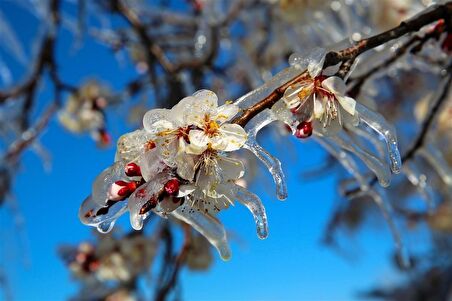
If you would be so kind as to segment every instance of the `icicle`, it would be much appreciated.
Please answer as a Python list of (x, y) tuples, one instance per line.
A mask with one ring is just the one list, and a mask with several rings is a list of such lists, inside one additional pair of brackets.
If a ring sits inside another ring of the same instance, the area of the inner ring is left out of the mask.
[(260, 239), (265, 239), (268, 235), (268, 226), (266, 212), (265, 208), (262, 203), (258, 196), (250, 192), (244, 188), (236, 184), (231, 184), (231, 191), (233, 191), (235, 199), (242, 204), (248, 208), (253, 215), (256, 225), (257, 234)]
[[(370, 131), (374, 131), (365, 124), (361, 123), (356, 126), (348, 126), (346, 123), (346, 128), (358, 136), (362, 137), (365, 140), (371, 142), (373, 146), (374, 146), (378, 153), (379, 157), (384, 158), (386, 154), (386, 142), (381, 139), (377, 138), (373, 132)], [(352, 136), (350, 137), (355, 140), (356, 138)]]
[(354, 158), (345, 151), (338, 148), (336, 144), (330, 140), (318, 137), (315, 137), (316, 141), (320, 144), (332, 155), (338, 160), (341, 164), (356, 180), (359, 183), (361, 190), (365, 191), (368, 190), (368, 182), (364, 176), (361, 173), (358, 167)]
[(379, 182), (381, 186), (385, 187), (389, 186), (391, 174), (388, 168), (386, 168), (386, 164), (383, 163), (377, 158), (371, 154), (364, 151), (358, 144), (354, 143), (346, 133), (342, 131), (336, 136), (332, 136), (324, 139), (331, 139), (343, 148), (351, 152), (360, 158), (365, 164), (368, 168), (372, 170), (377, 177)]
[(225, 230), (222, 224), (215, 218), (207, 214), (198, 211), (186, 205), (183, 205), (171, 213), (172, 216), (189, 224), (190, 225), (207, 239), (218, 251), (220, 255), (223, 260), (229, 260), (231, 257), (231, 252), (228, 244)]
[(415, 161), (413, 160), (409, 160), (405, 162), (402, 168), (405, 175), (412, 185), (414, 185), (425, 201), (428, 207), (429, 212), (434, 212), (435, 207), (434, 194), (432, 187), (427, 183), (427, 178), (425, 174), (420, 171)]
[(438, 174), (444, 183), (448, 186), (448, 190), (452, 190), (452, 170), (441, 152), (436, 146), (432, 145), (432, 142), (427, 142), (419, 149), (417, 153), (425, 158), (428, 162)]
[(265, 110), (252, 119), (245, 128), (248, 134), (248, 139), (244, 147), (252, 152), (268, 169), (272, 175), (274, 181), (276, 185), (276, 192), (278, 199), (283, 200), (287, 199), (287, 190), (284, 173), (281, 166), (281, 162), (270, 154), (263, 148), (258, 144), (256, 140), (256, 136), (260, 129), (272, 122), (276, 120), (274, 114), (269, 110)]
[(369, 109), (363, 105), (357, 102), (356, 105), (356, 109), (359, 115), (361, 121), (365, 123), (374, 130), (378, 133), (383, 136), (386, 141), (389, 157), (391, 164), (391, 169), (393, 173), (399, 173), (402, 165), (397, 141), (396, 132), (393, 126), (388, 123), (383, 116)]
[(403, 242), (399, 231), (394, 221), (392, 210), (392, 206), (385, 200), (384, 194), (384, 190), (380, 188), (378, 192), (374, 189), (370, 190), (359, 195), (359, 193), (357, 196), (369, 195), (372, 199), (379, 208), (390, 229), (395, 245), (398, 260), (402, 267), (407, 269), (411, 267), (410, 256)]

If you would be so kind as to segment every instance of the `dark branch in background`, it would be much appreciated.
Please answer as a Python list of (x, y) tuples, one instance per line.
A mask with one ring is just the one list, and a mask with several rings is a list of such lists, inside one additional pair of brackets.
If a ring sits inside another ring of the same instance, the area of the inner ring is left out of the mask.
[(176, 256), (172, 256), (168, 257), (172, 260), (165, 261), (165, 265), (170, 269), (169, 275), (165, 282), (160, 286), (155, 296), (155, 301), (162, 301), (166, 300), (171, 290), (175, 288), (178, 280), (178, 276), (181, 269), (185, 261), (186, 257), (191, 245), (191, 233), (192, 229), (188, 224), (184, 223), (182, 225), (184, 232), (184, 240), (180, 250)]

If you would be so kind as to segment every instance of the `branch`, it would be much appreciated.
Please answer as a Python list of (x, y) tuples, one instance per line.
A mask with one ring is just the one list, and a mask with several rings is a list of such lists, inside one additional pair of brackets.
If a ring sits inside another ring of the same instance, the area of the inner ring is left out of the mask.
[(434, 6), (427, 11), (404, 22), (403, 22), (398, 26), (392, 29), (366, 39), (360, 40), (356, 45), (337, 52), (334, 51), (330, 52), (326, 55), (324, 67), (333, 66), (341, 62), (354, 59), (363, 53), (386, 43), (390, 41), (401, 37), (409, 33), (418, 31), (423, 27), (440, 19), (444, 19), (447, 22), (451, 22), (452, 8), (452, 1), (445, 4)]
[[(437, 6), (409, 21), (403, 22), (397, 27), (372, 37), (359, 41), (356, 45), (337, 52), (333, 51), (326, 54), (324, 68), (349, 61), (353, 62), (353, 60), (361, 54), (367, 51), (384, 44), (390, 41), (398, 38), (408, 33), (420, 30), (422, 27), (438, 20), (443, 19), (450, 22), (452, 13), (452, 1), (445, 4)], [(273, 106), (277, 101), (281, 99), (287, 89), (292, 85), (307, 77), (307, 71), (303, 72), (277, 88), (270, 94), (262, 100), (255, 104), (249, 108), (244, 110), (241, 116), (236, 118), (231, 122), (244, 126), (255, 116), (262, 111)]]
[(404, 43), (395, 51), (391, 57), (385, 60), (378, 65), (372, 68), (363, 74), (357, 77), (355, 77), (349, 80), (351, 84), (351, 89), (349, 89), (348, 94), (350, 97), (354, 98), (358, 96), (363, 85), (368, 79), (378, 72), (387, 68), (397, 61), (401, 57), (409, 50), (412, 52), (417, 51), (418, 52), (421, 48), (428, 40), (433, 39), (438, 39), (444, 30), (444, 24), (442, 23), (437, 25), (434, 29), (428, 32), (423, 36), (416, 35), (412, 37)]

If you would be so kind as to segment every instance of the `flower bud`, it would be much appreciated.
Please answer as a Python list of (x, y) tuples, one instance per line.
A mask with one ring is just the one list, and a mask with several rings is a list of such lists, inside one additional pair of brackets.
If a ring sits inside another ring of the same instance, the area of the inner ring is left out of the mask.
[(141, 172), (141, 168), (135, 163), (130, 163), (125, 166), (125, 174), (130, 177), (142, 176)]
[(115, 181), (111, 186), (108, 192), (107, 196), (109, 200), (114, 201), (119, 201), (124, 199), (131, 195), (135, 190), (136, 188), (136, 184), (135, 182)]
[(312, 123), (310, 122), (302, 121), (297, 127), (294, 135), (298, 138), (305, 139), (303, 138), (307, 138), (311, 136), (313, 131)]
[(171, 195), (175, 195), (178, 193), (179, 189), (179, 185), (180, 185), (178, 180), (176, 179), (171, 179), (165, 184), (164, 188), (167, 194)]

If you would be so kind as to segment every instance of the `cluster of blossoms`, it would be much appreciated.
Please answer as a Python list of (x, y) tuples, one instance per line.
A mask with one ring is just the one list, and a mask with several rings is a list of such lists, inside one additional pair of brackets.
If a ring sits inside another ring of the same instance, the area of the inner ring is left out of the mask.
[(70, 95), (64, 107), (59, 113), (58, 117), (61, 124), (68, 130), (74, 133), (89, 133), (99, 146), (105, 146), (110, 144), (111, 140), (110, 136), (106, 129), (105, 110), (108, 105), (112, 102), (113, 97), (107, 88), (102, 86), (95, 81), (89, 81), (81, 87), (74, 93)]
[[(87, 225), (95, 226), (102, 232), (109, 232), (119, 216), (129, 210), (132, 227), (139, 230), (151, 212), (165, 218), (173, 217), (189, 224), (207, 238), (210, 243), (216, 247), (223, 259), (231, 257), (224, 228), (215, 215), (236, 201), (246, 206), (254, 216), (258, 236), (263, 239), (268, 236), (266, 212), (259, 198), (238, 184), (245, 171), (243, 163), (231, 155), (242, 148), (250, 150), (270, 171), (277, 186), (277, 197), (283, 201), (288, 195), (280, 162), (257, 143), (256, 136), (261, 129), (273, 121), (282, 120), (297, 138), (307, 138), (313, 134), (324, 147), (333, 154), (356, 179), (363, 192), (375, 195), (374, 191), (368, 186), (368, 179), (361, 174), (353, 154), (357, 156), (377, 177), (382, 187), (389, 185), (391, 174), (399, 172), (401, 163), (394, 130), (381, 116), (346, 95), (346, 87), (342, 78), (333, 75), (337, 70), (323, 69), (325, 54), (324, 49), (316, 49), (305, 59), (295, 56), (291, 58), (292, 66), (275, 76), (273, 80), (236, 101), (219, 106), (216, 94), (205, 89), (183, 99), (171, 109), (156, 109), (148, 111), (143, 118), (143, 128), (122, 136), (118, 141), (115, 163), (99, 175), (93, 185), (92, 194), (83, 203), (80, 210), (80, 219)], [(286, 90), (283, 97), (270, 109), (265, 109), (246, 124), (245, 129), (235, 123), (230, 122), (240, 111), (257, 102), (265, 91), (287, 81), (287, 74), (298, 74), (304, 70), (300, 79)], [(367, 147), (368, 141), (374, 144), (379, 153), (373, 153)], [(386, 205), (380, 204), (386, 216), (388, 212)], [(394, 231), (394, 236), (398, 241), (398, 234)]]
[(232, 157), (228, 154), (243, 147), (247, 139), (246, 131), (240, 125), (228, 123), (240, 110), (236, 105), (229, 103), (219, 106), (217, 96), (211, 91), (201, 90), (183, 99), (170, 110), (164, 109), (155, 109), (147, 112), (143, 119), (144, 128), (122, 136), (118, 142), (115, 164), (100, 174), (94, 182), (92, 194), (81, 206), (80, 217), (85, 224), (96, 226), (101, 232), (109, 232), (118, 216), (129, 210), (132, 227), (138, 230), (143, 227), (143, 221), (153, 212), (163, 217), (170, 216), (188, 223), (205, 236), (219, 251), (222, 257), (226, 259), (231, 256), (224, 228), (215, 217), (216, 213), (227, 208), (236, 200), (248, 207), (255, 217), (259, 237), (263, 238), (267, 237), (267, 225), (265, 209), (258, 197), (235, 183), (244, 175), (244, 167), (241, 161)]

